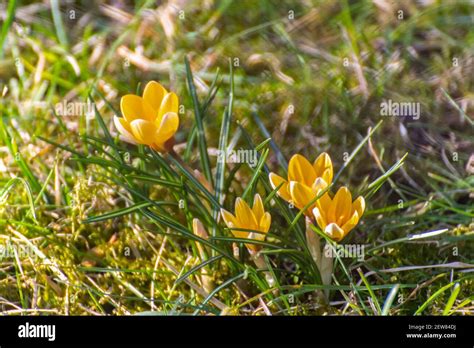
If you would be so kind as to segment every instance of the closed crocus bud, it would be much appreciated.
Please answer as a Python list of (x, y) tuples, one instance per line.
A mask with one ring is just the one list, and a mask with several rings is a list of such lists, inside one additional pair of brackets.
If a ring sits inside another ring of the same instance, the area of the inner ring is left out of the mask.
[(177, 95), (172, 92), (168, 92), (160, 83), (151, 80), (145, 87), (142, 97), (132, 94), (125, 95), (121, 99), (120, 107), (123, 117), (121, 118), (114, 116), (114, 123), (123, 140), (135, 144), (140, 144), (147, 145), (160, 152), (164, 153), (169, 151), (179, 124), (178, 109), (179, 105)]
[[(252, 209), (242, 198), (237, 198), (235, 205), (235, 215), (221, 208), (221, 216), (223, 217), (224, 221), (235, 237), (250, 239), (258, 241), (264, 241), (271, 225), (271, 215), (267, 212), (264, 211), (263, 202), (259, 194), (255, 194)], [(267, 269), (266, 262), (264, 256), (260, 253), (261, 245), (247, 243), (246, 246), (257, 268), (263, 270)], [(268, 271), (264, 271), (265, 277), (270, 287), (274, 286), (276, 282), (272, 274)], [(238, 229), (243, 229), (252, 230), (252, 232), (240, 230)]]
[[(233, 235), (238, 238), (244, 238), (263, 241), (270, 227), (271, 221), (271, 215), (267, 212), (265, 212), (262, 200), (259, 194), (255, 194), (253, 205), (252, 209), (243, 199), (237, 198), (235, 205), (235, 216), (229, 212), (221, 208), (221, 214), (228, 228), (230, 228)], [(251, 253), (255, 253), (259, 251), (259, 246), (255, 244), (245, 244)], [(256, 232), (250, 232), (239, 230), (237, 229), (248, 229)]]

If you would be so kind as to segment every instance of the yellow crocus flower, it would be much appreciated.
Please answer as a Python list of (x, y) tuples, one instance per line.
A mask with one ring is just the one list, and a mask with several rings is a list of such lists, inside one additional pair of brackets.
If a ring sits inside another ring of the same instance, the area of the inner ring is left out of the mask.
[[(253, 207), (251, 209), (249, 206), (243, 199), (237, 198), (235, 205), (235, 216), (224, 209), (221, 209), (221, 214), (224, 221), (235, 237), (240, 238), (244, 238), (263, 241), (270, 227), (271, 221), (271, 215), (267, 212), (265, 212), (262, 200), (258, 193), (254, 197)], [(246, 244), (247, 248), (252, 252), (256, 252), (260, 249), (258, 245), (252, 244)], [(261, 233), (248, 232), (248, 231), (235, 230), (234, 228), (246, 229), (256, 231)]]
[[(312, 165), (303, 155), (296, 154), (290, 159), (288, 169), (288, 181), (274, 173), (270, 173), (269, 178), (273, 190), (281, 185), (278, 191), (278, 195), (287, 201), (295, 205), (298, 209), (302, 209), (311, 201), (318, 196), (318, 194), (332, 182), (333, 176), (333, 167), (331, 159), (327, 153), (323, 152), (316, 159)], [(310, 216), (312, 211), (315, 207), (315, 203), (305, 211), (305, 215)]]
[(325, 233), (335, 241), (341, 241), (358, 223), (365, 210), (365, 199), (360, 195), (356, 200), (352, 201), (352, 196), (347, 187), (341, 187), (332, 200), (327, 192), (316, 202), (316, 206), (312, 211), (318, 225), (322, 230)]
[(167, 147), (173, 139), (179, 125), (178, 108), (179, 107), (177, 94), (167, 91), (162, 85), (155, 81), (150, 81), (145, 88), (142, 97), (132, 94), (128, 94), (122, 97), (120, 105), (123, 117), (121, 118), (114, 116), (114, 124), (124, 140), (131, 143), (148, 145), (158, 151), (163, 152), (167, 152)]

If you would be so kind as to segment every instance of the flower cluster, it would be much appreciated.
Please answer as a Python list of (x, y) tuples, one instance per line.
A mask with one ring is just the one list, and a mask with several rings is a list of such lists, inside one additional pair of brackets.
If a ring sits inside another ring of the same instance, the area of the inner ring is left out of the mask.
[(358, 197), (353, 203), (351, 192), (345, 187), (341, 187), (332, 200), (328, 192), (328, 187), (331, 183), (333, 178), (333, 166), (330, 156), (326, 153), (321, 153), (312, 164), (304, 157), (298, 154), (294, 155), (290, 160), (288, 168), (288, 180), (270, 172), (269, 179), (273, 189), (278, 189), (278, 195), (288, 202), (293, 204), (300, 210), (306, 209), (303, 213), (310, 218), (314, 218), (321, 229), (325, 233), (335, 241), (341, 241), (357, 224), (365, 209), (365, 201), (362, 196)]
[[(270, 184), (280, 197), (301, 211), (313, 223), (317, 224), (322, 231), (334, 241), (339, 242), (357, 225), (365, 209), (365, 202), (363, 197), (359, 197), (353, 201), (351, 193), (347, 187), (341, 187), (332, 198), (329, 191), (333, 180), (333, 165), (330, 156), (326, 153), (322, 153), (312, 163), (300, 154), (295, 154), (289, 162), (287, 179), (271, 172), (269, 178)], [(173, 143), (174, 136), (178, 129), (179, 124), (178, 109), (178, 98), (176, 94), (168, 91), (158, 82), (152, 81), (146, 85), (142, 97), (131, 94), (123, 96), (120, 105), (123, 117), (119, 118), (115, 116), (114, 121), (117, 129), (124, 140), (131, 143), (146, 145), (162, 153), (169, 151)], [(221, 208), (221, 215), (225, 223), (235, 237), (259, 241), (263, 241), (270, 228), (271, 220), (270, 213), (265, 212), (263, 201), (260, 195), (256, 193), (252, 208), (241, 198), (237, 198), (235, 205), (235, 215)], [(248, 249), (253, 255), (261, 249), (258, 244), (246, 243)]]

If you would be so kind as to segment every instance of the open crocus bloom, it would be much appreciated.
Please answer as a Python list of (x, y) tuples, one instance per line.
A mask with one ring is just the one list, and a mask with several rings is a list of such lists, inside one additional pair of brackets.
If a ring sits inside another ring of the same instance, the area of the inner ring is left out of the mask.
[[(244, 238), (263, 241), (269, 229), (271, 222), (271, 215), (267, 212), (265, 212), (262, 200), (259, 194), (254, 195), (254, 201), (252, 209), (242, 198), (237, 198), (235, 205), (235, 216), (229, 212), (221, 208), (221, 214), (224, 221), (235, 237), (240, 238)], [(259, 246), (255, 244), (246, 244), (247, 248), (252, 251), (255, 252), (259, 250)], [(235, 230), (234, 228), (246, 229), (256, 231), (261, 233), (248, 232), (248, 231)]]
[[(306, 205), (317, 197), (321, 191), (331, 183), (333, 178), (333, 167), (331, 159), (327, 153), (321, 153), (312, 164), (304, 157), (298, 154), (294, 155), (290, 160), (288, 168), (288, 181), (274, 173), (270, 173), (269, 179), (273, 189), (280, 187), (278, 191), (278, 195), (287, 201), (293, 204), (299, 209), (303, 209)], [(305, 215), (310, 216), (315, 206), (315, 202), (305, 211)]]
[(169, 92), (160, 84), (154, 81), (150, 81), (146, 86), (143, 93), (143, 97), (131, 94), (128, 94), (122, 97), (120, 106), (123, 118), (114, 116), (114, 122), (117, 129), (125, 141), (136, 144), (136, 143), (147, 145), (161, 152), (166, 152), (166, 148), (165, 143), (172, 139), (177, 130), (179, 125), (178, 108), (179, 107), (177, 94)]
[(345, 187), (341, 187), (332, 200), (327, 192), (317, 201), (316, 206), (313, 210), (313, 214), (320, 229), (335, 241), (340, 241), (356, 226), (365, 210), (365, 200), (361, 195), (354, 201), (352, 201), (352, 196), (349, 190)]

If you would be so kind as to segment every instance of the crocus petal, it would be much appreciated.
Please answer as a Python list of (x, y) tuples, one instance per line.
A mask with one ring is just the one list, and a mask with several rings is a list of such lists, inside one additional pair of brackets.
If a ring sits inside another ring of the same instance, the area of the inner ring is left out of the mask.
[[(302, 209), (312, 200), (316, 197), (313, 192), (311, 188), (305, 185), (298, 182), (292, 181), (290, 184), (290, 192), (292, 200), (294, 204), (298, 209)], [(310, 206), (305, 214), (310, 214), (312, 207)]]
[(327, 222), (330, 223), (335, 222), (333, 223), (338, 223), (338, 221), (340, 217), (340, 212), (343, 211), (344, 206), (346, 201), (346, 192), (347, 188), (343, 188), (341, 187), (337, 192), (329, 206), (329, 207), (326, 212)]
[(120, 117), (120, 118), (115, 115), (114, 115), (113, 119), (115, 126), (120, 134), (126, 138), (129, 138), (133, 140), (133, 136), (131, 132), (131, 129), (129, 124), (124, 118)]
[[(261, 218), (259, 224), (259, 231), (267, 233), (270, 227), (271, 223), (271, 215), (267, 212), (265, 212)], [(261, 235), (264, 236), (266, 235)]]
[(221, 208), (220, 212), (223, 219), (227, 226), (231, 231), (231, 232), (235, 237), (240, 238), (247, 238), (248, 234), (248, 232), (235, 229), (233, 228), (244, 228), (244, 227), (240, 225), (238, 219), (232, 214), (224, 209)]
[(324, 230), (325, 233), (334, 240), (337, 241), (341, 241), (344, 236), (344, 231), (335, 223), (329, 223)]
[(325, 216), (324, 212), (317, 207), (315, 207), (312, 212), (319, 227), (324, 231), (327, 225), (327, 224), (324, 214)]
[(138, 145), (137, 141), (132, 137), (134, 136), (130, 137), (127, 137), (129, 136), (123, 135), (121, 134), (119, 137), (120, 140), (127, 142), (134, 145)]
[(336, 222), (341, 226), (348, 220), (349, 220), (352, 214), (352, 196), (349, 190), (345, 187), (341, 187), (336, 194), (333, 203), (336, 207)]
[(234, 227), (238, 227), (237, 224), (237, 220), (235, 216), (233, 214), (222, 208), (221, 208), (220, 212), (223, 219), (227, 226), (227, 227), (231, 228)]
[(156, 128), (152, 122), (140, 119), (136, 119), (130, 123), (132, 133), (136, 141), (141, 144), (152, 145), (156, 140)]
[(278, 191), (278, 195), (288, 202), (291, 200), (291, 196), (289, 190), (289, 185), (287, 181), (283, 178), (274, 173), (270, 173), (269, 176), (269, 180), (271, 185), (274, 190), (278, 187), (280, 187)]
[[(260, 248), (260, 246), (255, 244), (246, 243), (245, 245), (249, 250), (252, 253), (257, 253)], [(259, 240), (257, 236), (259, 234), (251, 233), (250, 233), (248, 237), (248, 239)]]
[(326, 183), (331, 183), (332, 181), (333, 175), (333, 171), (332, 167), (326, 169), (321, 176), (322, 180), (323, 178)]
[(135, 95), (129, 94), (122, 97), (120, 105), (123, 117), (127, 120), (128, 124), (137, 119), (141, 119), (150, 121), (154, 121), (154, 112), (150, 105), (144, 102), (142, 98)]
[(255, 194), (254, 199), (252, 210), (257, 221), (260, 221), (262, 217), (264, 214), (264, 208), (262, 200), (259, 194)]
[(310, 162), (302, 155), (296, 154), (290, 160), (288, 167), (288, 181), (296, 181), (306, 185), (311, 186), (316, 178), (315, 172)]
[(156, 137), (160, 143), (163, 143), (170, 139), (176, 132), (179, 126), (179, 118), (177, 114), (172, 112), (167, 112), (163, 117), (157, 131)]
[(342, 227), (343, 230), (345, 234), (346, 234), (352, 230), (357, 224), (359, 220), (359, 216), (356, 210), (353, 214), (352, 216)]
[(329, 185), (332, 181), (333, 177), (333, 167), (332, 162), (330, 157), (327, 153), (323, 152), (316, 159), (313, 164), (313, 166), (316, 177), (322, 177)]
[(352, 204), (352, 210), (357, 212), (360, 218), (362, 216), (365, 210), (365, 205), (366, 207), (365, 200), (362, 196), (359, 196)]
[(314, 192), (316, 193), (320, 191), (325, 189), (328, 185), (326, 181), (322, 178), (318, 177), (311, 186)]
[(155, 81), (150, 81), (146, 86), (143, 93), (143, 99), (147, 102), (148, 102), (151, 107), (158, 112), (164, 97), (168, 92), (166, 90), (162, 85)]
[[(327, 190), (316, 202), (316, 206), (319, 208), (321, 213), (325, 215), (325, 213), (328, 209), (332, 201)], [(319, 196), (321, 192), (322, 191), (327, 188), (327, 184), (324, 179), (320, 178), (317, 178), (313, 184), (312, 187), (313, 193), (314, 191), (315, 196)]]
[(169, 112), (178, 113), (179, 105), (178, 98), (176, 94), (172, 92), (171, 92), (167, 94), (166, 94), (163, 99), (160, 106), (158, 114), (158, 122), (161, 122), (161, 118), (167, 113)]
[(235, 211), (236, 217), (239, 223), (241, 228), (253, 230), (257, 230), (258, 226), (255, 216), (252, 211), (248, 205), (244, 200), (239, 197), (236, 201), (235, 207)]
[(249, 232), (240, 230), (237, 228), (242, 228), (244, 227), (240, 227), (234, 226), (236, 227), (229, 227), (231, 232), (232, 233), (234, 237), (239, 238), (248, 238), (249, 234)]
[(158, 115), (158, 111), (151, 106), (151, 104), (147, 101), (143, 99), (142, 100), (143, 111), (145, 115), (145, 119), (152, 122), (156, 122), (154, 121), (156, 120)]
[[(267, 211), (262, 217), (261, 221), (259, 223), (259, 228), (256, 230), (259, 232), (252, 232), (248, 234), (248, 238), (251, 239), (259, 241), (264, 241), (267, 233), (269, 229), (271, 222), (271, 217), (270, 215)], [(246, 246), (253, 251), (258, 251), (261, 247), (255, 244), (253, 244), (247, 243)]]

